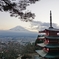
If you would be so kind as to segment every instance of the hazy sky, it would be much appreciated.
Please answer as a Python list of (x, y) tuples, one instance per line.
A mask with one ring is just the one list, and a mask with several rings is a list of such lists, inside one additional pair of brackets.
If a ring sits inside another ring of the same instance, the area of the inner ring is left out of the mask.
[[(33, 4), (27, 7), (27, 10), (29, 10), (34, 13), (36, 14), (36, 18), (34, 19), (35, 21), (48, 22), (49, 24), (49, 20), (50, 14), (49, 16), (50, 12), (50, 9), (52, 11), (52, 15), (53, 23), (55, 23), (59, 25), (59, 0), (41, 0), (38, 2), (35, 3), (37, 4)], [(7, 30), (16, 26), (22, 26), (28, 28), (31, 26), (29, 21), (28, 23), (26, 22), (19, 21), (21, 20), (19, 19), (14, 17), (10, 17), (10, 14), (7, 12), (8, 13), (4, 12), (0, 12), (0, 30)]]

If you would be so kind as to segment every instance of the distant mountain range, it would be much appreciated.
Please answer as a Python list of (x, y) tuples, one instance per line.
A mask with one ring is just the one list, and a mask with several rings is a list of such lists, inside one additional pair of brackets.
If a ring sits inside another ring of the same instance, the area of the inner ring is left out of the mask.
[(18, 27), (15, 27), (9, 30), (0, 30), (0, 42), (3, 41), (3, 42), (7, 42), (13, 40), (11, 41), (15, 40), (21, 43), (22, 44), (24, 44), (26, 42), (31, 42), (35, 41), (38, 35), (38, 33), (37, 32), (33, 32), (29, 31), (24, 28), (20, 26), (16, 26)]
[(20, 26), (15, 26), (17, 27), (12, 28), (9, 30), (0, 30), (0, 36), (37, 36), (39, 34), (37, 32), (33, 32), (29, 31), (26, 29)]
[(10, 30), (15, 31), (24, 31), (22, 32), (26, 31), (27, 33), (28, 30), (20, 26), (16, 26), (16, 27), (10, 29)]

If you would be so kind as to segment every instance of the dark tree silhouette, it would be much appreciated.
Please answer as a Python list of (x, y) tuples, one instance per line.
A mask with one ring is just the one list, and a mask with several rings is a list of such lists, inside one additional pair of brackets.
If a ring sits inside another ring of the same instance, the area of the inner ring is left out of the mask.
[(38, 0), (0, 0), (0, 11), (4, 12), (2, 11), (7, 11), (10, 13), (10, 17), (11, 16), (19, 17), (21, 20), (26, 21), (31, 21), (33, 18), (34, 20), (35, 14), (31, 12), (24, 12), (22, 11), (27, 9), (25, 8), (31, 4), (33, 4), (37, 1), (40, 1)]

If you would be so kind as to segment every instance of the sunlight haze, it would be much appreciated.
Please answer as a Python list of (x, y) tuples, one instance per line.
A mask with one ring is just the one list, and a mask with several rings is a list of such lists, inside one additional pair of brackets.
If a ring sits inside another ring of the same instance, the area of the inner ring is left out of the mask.
[[(37, 2), (36, 3), (31, 5), (27, 7), (27, 10), (32, 11), (30, 12), (35, 13), (36, 17), (35, 17), (34, 21), (39, 21), (45, 23), (43, 22), (48, 22), (49, 24), (50, 14), (50, 9), (52, 12), (52, 19), (53, 23), (57, 23), (55, 24), (59, 25), (59, 0), (41, 0)], [(26, 22), (20, 21), (20, 19), (14, 17), (10, 17), (10, 14), (7, 12), (0, 12), (0, 30), (9, 30), (9, 29), (14, 27), (17, 26), (21, 26), (29, 30), (31, 30), (31, 23), (30, 22)], [(36, 30), (37, 30), (37, 29), (36, 28)]]

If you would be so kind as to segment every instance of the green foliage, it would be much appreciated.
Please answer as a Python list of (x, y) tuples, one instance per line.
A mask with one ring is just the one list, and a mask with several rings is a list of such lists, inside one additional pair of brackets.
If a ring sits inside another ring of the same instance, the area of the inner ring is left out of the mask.
[[(18, 56), (20, 52), (19, 53), (20, 48), (19, 50), (20, 44), (17, 42), (18, 43), (14, 42), (10, 42), (6, 45), (7, 44), (4, 44), (5, 48), (3, 47), (1, 48), (3, 48), (1, 53), (0, 51), (0, 58), (3, 58), (4, 56), (4, 59), (16, 59), (20, 56)], [(3, 53), (2, 54), (2, 52), (3, 52)]]
[[(16, 42), (12, 41), (14, 42), (9, 41), (7, 45), (5, 44), (3, 45), (7, 47), (4, 48), (3, 46), (3, 49), (1, 53), (0, 54), (0, 58), (3, 58), (4, 56), (4, 59), (16, 59), (20, 56), (18, 56), (19, 54), (24, 55), (26, 55), (30, 53), (34, 53), (35, 51), (35, 47), (34, 43), (30, 43), (30, 42), (25, 45), (20, 45), (20, 43)], [(2, 54), (2, 52), (3, 52), (3, 53)]]
[(35, 50), (38, 50), (42, 48), (36, 44), (38, 44), (43, 42), (44, 41), (39, 41), (41, 40), (37, 38), (35, 42)]
[(35, 51), (35, 46), (33, 42), (31, 45), (30, 41), (29, 43), (25, 45), (22, 49), (23, 49), (21, 54), (24, 55), (31, 53), (34, 53)]

